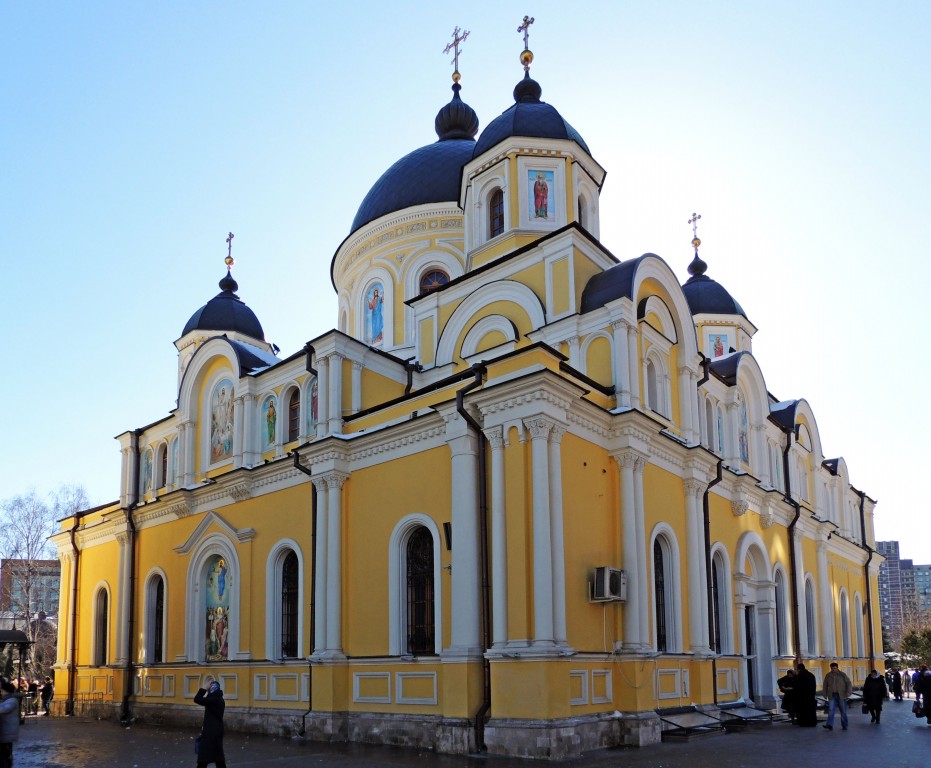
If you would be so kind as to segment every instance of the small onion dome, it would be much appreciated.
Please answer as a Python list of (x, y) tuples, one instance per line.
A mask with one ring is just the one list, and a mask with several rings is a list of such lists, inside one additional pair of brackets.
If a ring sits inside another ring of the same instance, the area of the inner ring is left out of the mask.
[(515, 88), (513, 94), (515, 103), (488, 125), (478, 138), (473, 155), (474, 159), (508, 138), (514, 136), (551, 139), (566, 139), (574, 141), (590, 155), (589, 148), (581, 136), (559, 113), (553, 106), (541, 101), (542, 88), (536, 81), (531, 79), (528, 70)]
[(691, 275), (682, 288), (693, 316), (700, 314), (731, 315), (739, 315), (749, 319), (743, 309), (724, 287), (706, 275), (707, 265), (696, 253), (688, 268)]
[(452, 87), (454, 94), (450, 102), (440, 109), (435, 120), (435, 129), (438, 136), (438, 141), (413, 151), (396, 162), (377, 180), (363, 200), (351, 225), (350, 234), (380, 217), (411, 207), (424, 204), (458, 201), (460, 180), (462, 166), (471, 159), (478, 127), (478, 118), (474, 110), (462, 101), (459, 95), (460, 86), (457, 81)]
[(221, 292), (193, 314), (182, 331), (182, 337), (193, 330), (237, 332), (255, 339), (264, 340), (264, 332), (256, 315), (235, 293), (239, 286), (232, 276), (229, 263), (227, 273), (219, 282)]

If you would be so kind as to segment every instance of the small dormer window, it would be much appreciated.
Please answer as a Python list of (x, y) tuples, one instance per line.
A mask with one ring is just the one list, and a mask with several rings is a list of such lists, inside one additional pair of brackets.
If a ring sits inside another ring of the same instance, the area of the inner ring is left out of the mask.
[(420, 293), (423, 294), (433, 291), (445, 285), (449, 282), (449, 277), (443, 270), (430, 270), (421, 277), (420, 284)]
[(489, 237), (492, 238), (502, 234), (504, 230), (504, 197), (502, 189), (498, 188), (491, 195), (489, 201)]

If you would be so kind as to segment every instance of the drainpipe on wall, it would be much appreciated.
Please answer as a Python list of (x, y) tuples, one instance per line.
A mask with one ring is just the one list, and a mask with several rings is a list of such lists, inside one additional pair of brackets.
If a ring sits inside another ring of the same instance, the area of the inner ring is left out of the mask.
[(407, 376), (407, 380), (404, 392), (405, 397), (409, 395), (413, 387), (413, 372), (421, 372), (423, 369), (422, 365), (416, 361), (414, 357), (405, 360), (404, 365)]
[(71, 578), (72, 582), (72, 606), (70, 620), (70, 660), (68, 678), (68, 697), (66, 703), (66, 716), (74, 716), (75, 708), (76, 646), (76, 627), (78, 608), (78, 576), (80, 551), (76, 544), (76, 532), (80, 523), (80, 516), (76, 511), (74, 523), (69, 531), (70, 541), (73, 553), (73, 558)]
[(859, 510), (860, 514), (861, 540), (862, 546), (868, 551), (868, 557), (864, 566), (864, 570), (866, 589), (866, 608), (868, 619), (869, 655), (871, 667), (873, 663), (875, 649), (874, 645), (875, 641), (873, 626), (872, 595), (870, 584), (869, 571), (869, 567), (874, 555), (874, 551), (867, 542), (867, 535), (865, 523), (865, 494), (860, 491), (856, 491), (860, 498)]
[(789, 454), (793, 436), (798, 437), (798, 425), (784, 430), (786, 437), (786, 443), (783, 453), (783, 476), (785, 488), (784, 500), (795, 509), (795, 514), (787, 529), (792, 587), (793, 622), (793, 641), (796, 654), (796, 664), (801, 660), (800, 653), (801, 648), (800, 627), (799, 617), (800, 613), (797, 573), (797, 556), (794, 533), (801, 514), (801, 505), (792, 498), (789, 465)]
[(133, 489), (130, 496), (132, 500), (124, 511), (130, 534), (128, 546), (130, 560), (129, 601), (127, 623), (127, 655), (125, 671), (124, 691), (121, 709), (120, 722), (124, 725), (129, 725), (131, 721), (130, 701), (133, 690), (133, 672), (135, 591), (136, 577), (136, 527), (133, 518), (133, 513), (139, 501), (140, 461), (139, 439), (143, 431), (138, 429), (133, 432), (133, 442), (132, 447), (134, 456)]
[[(311, 571), (312, 575), (311, 594), (313, 596), (316, 577), (316, 546), (317, 512), (316, 492), (314, 488), (312, 492), (312, 520), (311, 543)], [(299, 735), (306, 736), (306, 717), (313, 712), (312, 699), (312, 664), (308, 656), (308, 709), (303, 715)], [(307, 475), (312, 477), (312, 471), (303, 466), (300, 462), (299, 452), (295, 448), (292, 452), (295, 468)], [(315, 614), (313, 602), (311, 603), (310, 620), (310, 636), (312, 644), (315, 636)], [(313, 348), (308, 345), (309, 350), (307, 360), (308, 370), (312, 371), (310, 364)]]
[(457, 412), (476, 433), (478, 453), (477, 459), (480, 542), (481, 598), (483, 666), (483, 701), (475, 717), (475, 732), (476, 748), (481, 752), (487, 752), (487, 746), (484, 739), (485, 721), (491, 706), (491, 692), (490, 663), (487, 657), (487, 652), (490, 645), (490, 606), (487, 531), (487, 472), (486, 465), (487, 441), (481, 426), (466, 410), (464, 404), (464, 396), (469, 392), (481, 386), (486, 372), (485, 366), (480, 363), (471, 366), (476, 379), (457, 391), (456, 398)]
[[(714, 611), (711, 551), (710, 528), (710, 494), (711, 488), (720, 483), (723, 477), (723, 459), (719, 459), (716, 468), (716, 477), (709, 482), (703, 495), (703, 515), (704, 537), (706, 581), (709, 587), (707, 592), (709, 637), (713, 643), (714, 633)], [(712, 658), (712, 682), (713, 701), (716, 707), (718, 703), (717, 680), (717, 653)]]

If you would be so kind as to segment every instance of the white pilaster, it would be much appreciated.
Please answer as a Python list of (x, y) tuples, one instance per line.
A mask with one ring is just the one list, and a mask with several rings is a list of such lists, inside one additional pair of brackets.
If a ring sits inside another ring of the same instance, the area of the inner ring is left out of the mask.
[(330, 355), (329, 360), (328, 415), (328, 433), (333, 434), (338, 434), (342, 432), (342, 388), (341, 384), (342, 364), (342, 358), (337, 355)]
[(240, 468), (243, 464), (244, 436), (244, 417), (243, 396), (235, 396), (233, 402), (233, 408), (234, 412), (233, 419), (234, 426), (233, 443), (233, 468)]
[(114, 663), (125, 666), (129, 653), (129, 635), (127, 629), (130, 610), (131, 586), (131, 566), (130, 545), (131, 539), (127, 531), (120, 531), (116, 536), (118, 547), (118, 565), (119, 581), (115, 603), (116, 611), (115, 619), (116, 631), (116, 641), (115, 646), (116, 656)]
[(318, 373), (318, 419), (316, 427), (316, 436), (320, 438), (324, 437), (327, 433), (329, 413), (329, 360), (325, 357), (318, 357), (316, 361), (316, 365)]
[(533, 585), (534, 628), (533, 648), (545, 650), (554, 647), (553, 586), (551, 570), (553, 557), (551, 527), (549, 480), (548, 437), (554, 422), (544, 417), (538, 416), (523, 421), (531, 436), (532, 497)]
[(325, 654), (327, 633), (327, 580), (328, 570), (327, 553), (328, 531), (328, 498), (327, 483), (321, 475), (312, 479), (316, 496), (317, 517), (315, 570), (314, 579), (314, 614), (315, 620), (313, 644), (313, 652), (315, 656)]
[(686, 510), (688, 577), (688, 596), (690, 645), (692, 653), (707, 656), (710, 652), (710, 644), (708, 634), (707, 595), (708, 591), (705, 564), (705, 549), (703, 545), (703, 519), (701, 499), (706, 485), (697, 479), (689, 478), (684, 481)]
[(561, 466), (561, 440), (566, 428), (556, 423), (550, 433), (548, 448), (548, 463), (551, 536), (551, 565), (553, 601), (553, 626), (554, 640), (558, 646), (567, 647), (566, 591), (564, 529), (562, 471)]
[[(638, 575), (641, 584), (645, 586), (649, 584), (648, 577), (648, 564), (651, 553), (647, 551), (648, 543), (645, 531), (643, 480), (643, 475), (647, 461), (642, 455), (638, 455), (634, 467), (634, 487), (636, 532), (639, 552), (641, 553), (638, 559)], [(650, 632), (649, 603), (645, 597), (639, 602), (640, 617), (639, 621), (640, 629), (640, 645), (645, 648), (652, 647)]]
[(507, 601), (507, 549), (505, 491), (505, 468), (503, 427), (499, 426), (484, 431), (491, 448), (491, 538), (492, 602), (493, 611), (492, 624), (492, 648), (498, 650), (504, 648), (508, 642)]
[(362, 396), (362, 374), (363, 366), (360, 362), (354, 361), (352, 363), (351, 398), (352, 396), (351, 410), (353, 414), (361, 410)]
[(640, 407), (640, 390), (638, 354), (638, 337), (636, 325), (627, 324), (627, 333), (628, 371), (630, 389), (630, 406), (635, 409)]
[(342, 657), (341, 632), (341, 610), (342, 606), (341, 579), (341, 489), (348, 477), (345, 473), (333, 471), (325, 474), (328, 492), (327, 529), (327, 561), (326, 634), (326, 653), (329, 658)]
[(616, 391), (616, 406), (621, 407), (631, 407), (630, 358), (628, 336), (628, 322), (620, 320), (611, 322), (613, 341), (613, 374)]
[(821, 539), (817, 543), (818, 589), (820, 607), (820, 627), (821, 631), (820, 646), (822, 650), (822, 655), (837, 655), (838, 651), (835, 640), (833, 604), (829, 577), (827, 557), (827, 540)]
[(646, 602), (647, 586), (640, 581), (640, 572), (639, 563), (644, 545), (637, 537), (636, 506), (634, 484), (634, 469), (637, 457), (633, 451), (627, 450), (613, 456), (620, 469), (622, 540), (622, 565), (627, 577), (628, 598), (623, 609), (623, 650), (634, 651), (641, 649), (640, 617), (641, 613), (641, 603)]
[(256, 428), (257, 420), (257, 413), (256, 396), (251, 393), (243, 393), (242, 398), (243, 407), (242, 412), (243, 433), (242, 444), (242, 461), (245, 466), (250, 467), (254, 466), (259, 460), (258, 445), (258, 436)]

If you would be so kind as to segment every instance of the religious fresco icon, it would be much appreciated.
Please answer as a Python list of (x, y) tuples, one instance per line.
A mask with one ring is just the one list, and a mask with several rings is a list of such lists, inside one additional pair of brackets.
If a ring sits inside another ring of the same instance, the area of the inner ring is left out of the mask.
[(233, 391), (232, 382), (228, 379), (224, 379), (217, 383), (214, 389), (210, 405), (210, 455), (212, 463), (232, 457), (233, 429)]
[(317, 377), (313, 377), (309, 388), (310, 396), (310, 407), (308, 410), (308, 433), (311, 434), (315, 431), (318, 420), (318, 409), (319, 405), (318, 388), (318, 382)]
[(229, 645), (230, 595), (232, 590), (233, 580), (225, 558), (215, 555), (209, 558), (206, 564), (205, 615), (206, 619), (205, 632), (205, 657), (207, 661), (219, 661), (228, 659)]
[(731, 347), (729, 339), (729, 334), (725, 333), (709, 333), (708, 338), (708, 355), (710, 359), (714, 359), (723, 356), (728, 353)]
[(373, 345), (380, 345), (384, 339), (384, 287), (379, 281), (370, 286), (364, 297), (364, 307), (365, 329), (364, 337), (367, 343)]
[(276, 397), (270, 396), (263, 402), (262, 411), (265, 427), (263, 431), (263, 444), (266, 448), (273, 446), (275, 442), (277, 419)]
[(530, 221), (555, 221), (556, 216), (554, 195), (555, 185), (555, 175), (553, 171), (529, 170), (527, 172), (529, 215)]

